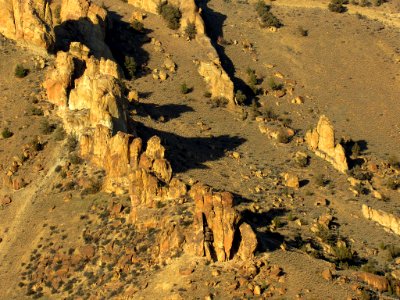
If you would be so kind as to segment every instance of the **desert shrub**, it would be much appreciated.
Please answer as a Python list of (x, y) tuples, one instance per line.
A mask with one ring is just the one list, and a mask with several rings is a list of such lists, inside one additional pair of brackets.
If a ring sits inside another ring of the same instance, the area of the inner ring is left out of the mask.
[(137, 20), (134, 20), (131, 25), (131, 27), (135, 30), (139, 32), (143, 32), (144, 28), (144, 27), (143, 23)]
[(302, 168), (304, 168), (308, 166), (309, 162), (309, 157), (307, 156), (298, 156), (297, 158), (296, 156), (294, 162), (295, 160), (296, 165)]
[(84, 161), (75, 153), (71, 153), (73, 154), (70, 154), (68, 158), (72, 165), (73, 164), (75, 165), (80, 164)]
[(356, 142), (355, 142), (351, 149), (352, 155), (354, 157), (358, 157), (360, 155), (361, 151), (361, 149), (358, 143)]
[(173, 5), (167, 3), (169, 2), (162, 2), (158, 5), (157, 10), (158, 12), (163, 18), (167, 23), (167, 26), (171, 29), (175, 30), (179, 29), (180, 25), (180, 20), (182, 15), (178, 7), (177, 7)]
[(400, 162), (398, 158), (399, 157), (394, 156), (390, 156), (392, 157), (389, 157), (388, 162), (389, 164), (392, 168), (400, 170)]
[(268, 82), (269, 87), (273, 90), (275, 91), (278, 90), (282, 90), (283, 88), (283, 84), (279, 83), (276, 83), (274, 79), (272, 78), (270, 78)]
[(57, 5), (54, 10), (54, 16), (57, 22), (59, 22), (61, 18), (61, 5)]
[(44, 134), (48, 134), (52, 133), (55, 129), (55, 125), (48, 122), (49, 121), (45, 119), (40, 122), (40, 126), (39, 128), (41, 133)]
[(322, 174), (318, 174), (314, 177), (314, 181), (315, 185), (322, 187), (326, 186), (329, 182), (329, 180), (325, 178), (326, 177)]
[(352, 262), (354, 258), (354, 254), (350, 246), (348, 246), (344, 243), (340, 243), (340, 244), (334, 247), (333, 248), (334, 255), (337, 262), (344, 263), (350, 263)]
[(263, 116), (268, 119), (273, 120), (277, 120), (279, 116), (277, 115), (271, 107), (266, 107), (263, 112)]
[(316, 236), (322, 240), (322, 242), (327, 243), (325, 244), (333, 245), (336, 243), (337, 239), (337, 234), (335, 231), (328, 228), (320, 224), (318, 224), (317, 227), (318, 231), (316, 232)]
[(38, 137), (35, 137), (31, 142), (31, 144), (32, 148), (36, 151), (40, 151), (44, 149), (44, 145), (39, 141)]
[(400, 257), (400, 247), (398, 247), (394, 245), (390, 244), (390, 245), (385, 246), (385, 251), (386, 249), (387, 253), (388, 260), (392, 260), (398, 258), (396, 257)]
[(137, 69), (137, 64), (134, 58), (134, 57), (129, 56), (125, 56), (124, 66), (125, 68), (127, 77), (128, 77), (131, 79), (135, 78), (136, 73)]
[(212, 100), (212, 107), (226, 107), (226, 106), (228, 103), (228, 99), (227, 99), (224, 97), (214, 97)]
[(191, 90), (187, 85), (186, 83), (182, 83), (180, 87), (180, 92), (183, 94), (188, 94)]
[(42, 109), (37, 107), (32, 106), (30, 109), (30, 114), (32, 115), (39, 116), (43, 116), (43, 114), (44, 114)]
[(212, 96), (212, 95), (209, 91), (205, 91), (203, 95), (205, 98), (211, 98)]
[(247, 68), (246, 72), (248, 77), (248, 83), (250, 87), (254, 87), (258, 82), (257, 77), (255, 72), (256, 71), (250, 68)]
[(371, 180), (373, 176), (373, 175), (371, 172), (362, 170), (362, 168), (358, 165), (353, 168), (353, 169), (349, 171), (349, 175), (353, 177), (358, 180)]
[(14, 134), (9, 130), (10, 129), (6, 127), (6, 128), (3, 129), (2, 133), (2, 137), (5, 138), (9, 138)]
[(54, 130), (54, 134), (53, 135), (55, 140), (58, 141), (64, 140), (65, 136), (65, 132), (63, 128), (60, 126), (56, 126), (58, 127)]
[(400, 180), (396, 178), (389, 178), (386, 183), (386, 185), (389, 189), (396, 190), (400, 188)]
[(332, 12), (341, 13), (345, 12), (347, 10), (346, 7), (342, 4), (347, 4), (348, 2), (349, 1), (341, 0), (331, 0), (331, 1), (328, 5), (328, 9)]
[(194, 39), (197, 33), (197, 30), (195, 24), (191, 22), (189, 22), (186, 27), (185, 30), (185, 34), (190, 40)]
[(273, 26), (277, 28), (281, 27), (283, 25), (279, 19), (275, 16), (273, 14), (270, 10), (271, 10), (271, 6), (266, 4), (265, 3), (265, 2), (261, 0), (257, 2), (255, 7), (256, 11), (260, 18), (263, 27), (269, 27)]
[(236, 91), (235, 96), (236, 103), (239, 105), (243, 105), (246, 100), (246, 97), (241, 90), (237, 90), (239, 91)]
[(23, 78), (27, 76), (29, 72), (29, 70), (23, 67), (23, 66), (19, 64), (15, 67), (15, 71), (14, 73), (17, 78)]
[(299, 26), (297, 29), (300, 35), (304, 37), (307, 37), (308, 35), (308, 30), (303, 28), (302, 26)]
[(66, 145), (68, 152), (71, 152), (75, 151), (78, 145), (78, 140), (76, 136), (74, 135), (69, 135), (67, 141)]

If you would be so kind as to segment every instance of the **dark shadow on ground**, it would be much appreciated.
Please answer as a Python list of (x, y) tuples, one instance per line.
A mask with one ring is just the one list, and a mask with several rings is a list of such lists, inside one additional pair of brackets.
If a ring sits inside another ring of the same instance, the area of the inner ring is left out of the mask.
[(155, 135), (160, 136), (162, 143), (166, 148), (166, 159), (170, 162), (175, 173), (181, 173), (191, 169), (205, 169), (209, 167), (204, 165), (204, 162), (217, 160), (225, 156), (227, 151), (232, 151), (246, 141), (244, 138), (236, 136), (223, 135), (215, 137), (183, 137), (170, 132), (167, 132), (147, 127), (143, 123), (136, 122), (135, 125), (137, 131), (142, 139), (146, 142), (151, 137)]
[(190, 112), (194, 111), (193, 108), (187, 105), (175, 104), (160, 105), (152, 103), (140, 103), (132, 107), (136, 110), (137, 115), (144, 117), (148, 117), (149, 116), (153, 119), (158, 120), (163, 116), (163, 122), (167, 122), (172, 119), (180, 117), (183, 113)]
[(357, 144), (358, 146), (358, 150), (359, 154), (364, 154), (365, 151), (368, 150), (368, 146), (367, 141), (363, 140), (354, 141), (352, 140), (343, 141), (343, 140), (340, 142), (344, 149), (345, 150), (345, 154), (347, 158), (349, 167), (350, 170), (357, 166), (361, 166), (364, 162), (364, 159), (356, 158), (352, 157), (353, 151), (353, 150)]
[(240, 90), (246, 95), (247, 99), (252, 99), (255, 95), (252, 89), (241, 79), (235, 76), (236, 70), (233, 62), (225, 52), (224, 46), (218, 43), (218, 39), (223, 37), (223, 26), (226, 19), (226, 15), (224, 15), (211, 9), (208, 5), (209, 0), (197, 0), (196, 3), (199, 8), (201, 8), (202, 12), (201, 14), (205, 23), (206, 27), (206, 33), (210, 38), (213, 46), (216, 50), (220, 58), (223, 69), (225, 70), (233, 82), (236, 90)]
[(129, 79), (128, 73), (125, 67), (125, 57), (133, 57), (136, 63), (136, 72), (135, 77), (140, 76), (144, 73), (147, 73), (147, 63), (149, 59), (149, 54), (143, 50), (143, 45), (151, 40), (148, 35), (151, 31), (147, 29), (136, 30), (128, 23), (122, 20), (122, 16), (113, 11), (108, 11), (107, 19), (103, 21), (98, 17), (98, 23), (94, 24), (89, 18), (81, 18), (77, 20), (69, 20), (55, 26), (54, 30), (55, 34), (55, 43), (53, 48), (48, 52), (56, 54), (59, 51), (69, 51), (72, 42), (79, 42), (91, 49), (89, 54), (99, 59), (102, 58), (110, 59), (117, 62), (124, 71), (125, 75)]
[(258, 246), (257, 251), (262, 252), (269, 251), (273, 251), (279, 248), (284, 241), (284, 236), (276, 232), (272, 232), (264, 229), (271, 224), (274, 218), (284, 216), (288, 211), (285, 209), (279, 209), (273, 208), (267, 212), (259, 213), (248, 210), (241, 211), (242, 220), (241, 221), (249, 224), (252, 228), (256, 234), (258, 242)]
[(105, 40), (118, 64), (124, 69), (126, 78), (130, 78), (129, 74), (127, 74), (127, 70), (124, 67), (125, 57), (133, 57), (137, 65), (136, 77), (139, 77), (146, 73), (146, 67), (149, 60), (149, 53), (143, 50), (143, 45), (151, 41), (148, 35), (152, 31), (144, 28), (140, 30), (135, 29), (128, 23), (122, 20), (122, 16), (113, 11), (109, 11), (108, 14), (107, 27)]

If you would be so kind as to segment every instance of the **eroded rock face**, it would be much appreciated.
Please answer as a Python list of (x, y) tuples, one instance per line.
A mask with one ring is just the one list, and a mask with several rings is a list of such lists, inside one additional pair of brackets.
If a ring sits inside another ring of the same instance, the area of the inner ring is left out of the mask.
[(371, 220), (376, 222), (386, 228), (394, 232), (395, 234), (400, 235), (400, 217), (383, 211), (381, 210), (377, 210), (364, 204), (362, 206), (362, 213), (364, 217)]
[[(215, 192), (210, 187), (200, 184), (195, 184), (190, 190), (189, 195), (195, 201), (194, 222), (194, 232), (191, 236), (192, 250), (196, 255), (205, 256), (210, 260), (225, 261), (231, 259), (233, 255), (233, 247), (235, 238), (240, 239), (240, 235), (236, 233), (240, 217), (239, 213), (234, 209), (233, 196), (230, 192)], [(242, 235), (241, 243), (239, 247), (239, 256), (246, 259), (251, 257), (254, 252), (257, 245), (257, 241), (255, 235), (250, 226), (244, 223), (241, 226), (240, 232)]]
[[(184, 31), (189, 22), (195, 24), (197, 33), (196, 36), (196, 40), (200, 47), (199, 52), (202, 56), (197, 60), (200, 62), (198, 69), (199, 73), (204, 79), (208, 85), (210, 93), (211, 93), (213, 98), (225, 98), (228, 102), (229, 107), (235, 107), (234, 96), (234, 87), (233, 83), (221, 65), (217, 52), (213, 47), (210, 40), (205, 33), (205, 25), (198, 8), (194, 0), (170, 0), (167, 2), (179, 8), (182, 14), (180, 31)], [(160, 2), (159, 0), (128, 0), (129, 3), (151, 13), (157, 14), (157, 7)]]
[(55, 27), (54, 31), (57, 38), (57, 48), (67, 51), (69, 46), (72, 41), (78, 41), (88, 47), (94, 55), (98, 58), (102, 57), (110, 59), (112, 55), (110, 50), (104, 41), (105, 39), (106, 29), (107, 11), (103, 8), (89, 0), (62, 0), (60, 16), (61, 24)]
[(224, 98), (228, 100), (228, 105), (234, 106), (234, 101), (233, 103), (234, 95), (234, 88), (233, 83), (229, 77), (219, 64), (212, 62), (200, 62), (199, 69), (198, 68), (199, 73), (204, 79), (209, 86), (209, 89), (213, 98)]
[(46, 49), (46, 50), (52, 47), (54, 43), (54, 35), (52, 31), (52, 17), (49, 0), (38, 0), (34, 1), (22, 0), (0, 0), (0, 33), (8, 38), (36, 47)]
[(335, 136), (334, 129), (330, 121), (326, 116), (322, 115), (320, 118), (316, 129), (307, 132), (305, 138), (306, 141), (310, 149), (315, 152), (316, 155), (322, 158), (331, 163), (334, 167), (336, 169), (343, 173), (347, 173), (348, 167), (347, 160), (343, 146), (339, 143), (335, 144)]

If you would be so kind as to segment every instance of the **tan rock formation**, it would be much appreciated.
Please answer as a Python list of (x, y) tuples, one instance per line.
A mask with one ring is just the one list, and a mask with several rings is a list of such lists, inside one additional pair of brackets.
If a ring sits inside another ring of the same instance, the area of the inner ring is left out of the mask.
[[(101, 7), (89, 0), (62, 0), (60, 16), (61, 20), (61, 25), (55, 28), (55, 32), (58, 40), (66, 40), (68, 44), (71, 41), (76, 39), (76, 32), (79, 32), (80, 42), (88, 47), (96, 57), (113, 58), (110, 50), (104, 41), (105, 37), (107, 11)], [(59, 47), (66, 50), (69, 45), (60, 44)], [(68, 22), (69, 24), (68, 28), (64, 28), (64, 25)], [(73, 32), (69, 32), (71, 27), (73, 28)], [(71, 40), (71, 34), (74, 35)]]
[(52, 18), (49, 0), (38, 0), (34, 1), (22, 0), (0, 0), (0, 33), (9, 38), (28, 45), (40, 48), (47, 49), (52, 48), (54, 41), (54, 35), (51, 29), (52, 27)]
[[(194, 23), (197, 31), (196, 40), (202, 49), (198, 51), (203, 56), (198, 59), (200, 62), (198, 70), (200, 75), (203, 77), (208, 85), (213, 98), (218, 98), (222, 97), (227, 99), (230, 107), (234, 107), (234, 87), (233, 83), (221, 65), (217, 52), (213, 47), (210, 40), (205, 33), (205, 25), (194, 0), (168, 0), (169, 3), (178, 7), (182, 13), (181, 24), (181, 30), (184, 31), (188, 23)], [(162, 1), (156, 0), (128, 0), (129, 3), (151, 13), (157, 14), (157, 6)]]
[(384, 292), (388, 290), (389, 284), (388, 280), (383, 276), (381, 276), (366, 272), (358, 272), (357, 277), (361, 280), (365, 282), (373, 288), (381, 292)]
[(326, 160), (332, 164), (336, 169), (345, 174), (348, 169), (348, 166), (344, 148), (341, 144), (335, 142), (335, 138), (334, 129), (330, 121), (326, 116), (322, 115), (320, 118), (316, 129), (307, 132), (305, 138), (306, 142), (307, 142), (310, 149), (315, 152), (316, 155)]
[(196, 254), (201, 256), (205, 256), (209, 259), (214, 259), (220, 261), (225, 261), (230, 259), (236, 225), (239, 220), (239, 216), (233, 207), (233, 196), (229, 193), (223, 193), (213, 192), (212, 189), (201, 184), (197, 184), (192, 187), (189, 193), (194, 200), (195, 204), (195, 218), (194, 222), (195, 230), (193, 241), (197, 246), (195, 250)]
[(227, 98), (229, 105), (234, 105), (233, 98), (234, 100), (234, 87), (232, 82), (229, 77), (219, 64), (217, 64), (211, 61), (212, 62), (200, 62), (199, 69), (198, 68), (199, 73), (205, 80), (208, 85), (213, 98)]
[(257, 241), (256, 235), (252, 229), (251, 226), (246, 223), (244, 223), (240, 225), (239, 229), (240, 231), (241, 241), (237, 255), (243, 260), (246, 260), (251, 259), (254, 257), (254, 253), (258, 244)]
[(394, 232), (395, 234), (400, 235), (400, 216), (396, 216), (392, 214), (379, 210), (374, 209), (364, 204), (362, 206), (362, 213), (364, 217), (371, 220), (376, 222), (386, 228)]

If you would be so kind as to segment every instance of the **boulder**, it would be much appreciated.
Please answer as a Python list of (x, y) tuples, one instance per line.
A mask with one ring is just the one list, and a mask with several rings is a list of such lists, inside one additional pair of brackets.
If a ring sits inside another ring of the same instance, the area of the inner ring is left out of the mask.
[(318, 156), (324, 159), (332, 164), (334, 168), (338, 170), (343, 173), (347, 173), (348, 167), (347, 160), (343, 146), (339, 143), (335, 144), (335, 138), (334, 129), (330, 121), (326, 116), (322, 115), (320, 118), (316, 129), (308, 131), (306, 134), (305, 139), (310, 149)]
[(256, 235), (251, 227), (251, 226), (246, 223), (242, 223), (239, 228), (240, 232), (241, 239), (239, 249), (237, 254), (242, 260), (246, 260), (251, 259), (254, 257), (254, 253), (258, 244), (257, 240)]

